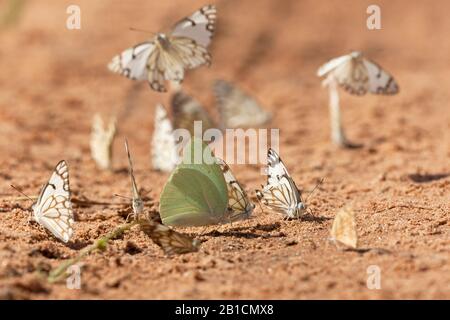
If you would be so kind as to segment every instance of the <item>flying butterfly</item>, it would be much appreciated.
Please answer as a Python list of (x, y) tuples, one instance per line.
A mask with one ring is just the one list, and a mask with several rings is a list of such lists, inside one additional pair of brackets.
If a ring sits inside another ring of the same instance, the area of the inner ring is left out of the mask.
[(192, 69), (200, 66), (204, 64), (210, 65), (211, 61), (211, 56), (207, 49), (213, 35), (215, 27), (216, 15), (216, 9), (214, 5), (207, 5), (177, 23), (169, 33), (159, 33), (152, 39), (125, 50), (120, 54), (114, 57), (108, 66), (109, 70), (135, 80), (147, 80), (152, 89), (159, 92), (166, 92), (165, 80), (181, 83), (184, 78), (184, 73), (186, 69)]
[(356, 249), (358, 240), (356, 228), (356, 224), (354, 215), (354, 211), (349, 208), (345, 207), (338, 211), (333, 222), (331, 232), (332, 240), (336, 241), (354, 249)]
[(37, 222), (53, 234), (57, 238), (66, 243), (69, 241), (73, 233), (74, 216), (70, 199), (69, 176), (68, 167), (66, 162), (62, 159), (56, 166), (48, 182), (43, 187), (36, 202), (32, 205), (34, 219)]
[(217, 104), (221, 118), (222, 126), (225, 128), (257, 127), (268, 123), (272, 118), (271, 114), (263, 109), (256, 100), (232, 84), (223, 80), (217, 80), (214, 85), (214, 91), (216, 98)]
[(177, 91), (172, 97), (171, 102), (171, 107), (172, 111), (174, 128), (177, 129), (186, 129), (190, 132), (191, 136), (194, 135), (194, 121), (201, 121), (202, 127), (202, 131), (215, 127), (214, 123), (208, 113), (199, 102), (194, 99), (188, 95), (181, 91)]
[(326, 77), (324, 84), (331, 80), (336, 81), (343, 89), (352, 94), (359, 95), (363, 95), (367, 93), (391, 95), (398, 93), (399, 89), (398, 85), (392, 76), (380, 66), (374, 62), (364, 57), (360, 51), (355, 51), (351, 53), (331, 60), (319, 68), (317, 74), (320, 77)]
[(139, 222), (140, 228), (146, 234), (159, 246), (160, 246), (167, 255), (179, 254), (198, 251), (200, 243), (197, 239), (193, 239), (188, 236), (175, 231), (157, 222), (152, 220), (148, 217), (143, 217), (144, 208), (144, 204), (138, 190), (133, 171), (133, 166), (127, 140), (125, 142), (125, 147), (129, 163), (129, 170), (132, 188), (132, 207), (135, 219)]
[(178, 157), (172, 123), (168, 116), (166, 109), (162, 105), (158, 104), (155, 109), (154, 130), (151, 142), (152, 165), (155, 170), (159, 170), (167, 172), (171, 172), (175, 167), (178, 161)]
[[(194, 137), (184, 150), (183, 160), (174, 170), (165, 185), (162, 192), (160, 202), (160, 214), (163, 224), (177, 226), (203, 226), (233, 222), (239, 220), (244, 219), (249, 216), (251, 212), (246, 204), (244, 212), (235, 210), (240, 210), (241, 199), (238, 196), (239, 205), (229, 201), (228, 191), (230, 186), (227, 183), (221, 168), (208, 146), (198, 139)], [(234, 191), (242, 196), (244, 195), (238, 191)], [(232, 188), (236, 188), (234, 184)]]
[(115, 119), (111, 119), (109, 123), (107, 128), (104, 127), (104, 123), (100, 115), (96, 114), (93, 119), (91, 135), (90, 144), (91, 155), (94, 160), (99, 168), (106, 170), (110, 169), (112, 164), (112, 147), (116, 132), (116, 123)]
[(271, 147), (268, 151), (268, 169), (267, 171), (268, 177), (266, 186), (262, 186), (262, 190), (256, 190), (257, 198), (265, 205), (274, 211), (283, 215), (286, 219), (293, 218), (299, 218), (305, 214), (307, 208), (305, 203), (302, 199), (300, 191), (291, 177), (288, 172), (280, 157)]

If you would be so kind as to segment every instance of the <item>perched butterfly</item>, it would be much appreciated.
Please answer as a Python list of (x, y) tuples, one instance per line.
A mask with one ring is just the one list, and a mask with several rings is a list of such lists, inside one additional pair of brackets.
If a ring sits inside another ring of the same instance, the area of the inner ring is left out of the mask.
[(153, 90), (161, 92), (167, 91), (164, 83), (166, 80), (180, 83), (183, 81), (185, 69), (192, 69), (200, 66), (204, 64), (210, 65), (211, 61), (211, 56), (207, 49), (215, 29), (216, 9), (214, 5), (209, 5), (203, 7), (188, 17), (178, 22), (168, 34), (158, 33), (154, 38), (149, 41), (141, 43), (131, 48), (127, 49), (120, 54), (114, 57), (108, 66), (109, 70), (135, 80), (147, 80)]
[(221, 117), (222, 125), (226, 128), (234, 128), (262, 126), (271, 120), (271, 114), (263, 109), (258, 103), (258, 102), (235, 86), (228, 82), (221, 80), (217, 80), (214, 85), (214, 90), (218, 107)]
[(359, 95), (363, 95), (369, 92), (375, 94), (398, 94), (399, 88), (394, 78), (377, 64), (364, 57), (362, 53), (357, 51), (351, 53), (331, 60), (319, 68), (317, 74), (320, 77), (328, 76), (325, 83), (332, 77), (339, 85), (351, 94)]
[(135, 219), (139, 219), (140, 216), (143, 212), (144, 208), (144, 204), (139, 194), (139, 193), (135, 179), (134, 175), (133, 166), (127, 140), (125, 140), (125, 147), (127, 154), (129, 165), (129, 170), (131, 182), (132, 190), (132, 207)]
[(230, 220), (233, 221), (249, 218), (255, 207), (255, 205), (249, 201), (249, 199), (246, 193), (238, 181), (237, 181), (228, 165), (221, 159), (217, 158), (217, 162), (220, 166), (222, 170), (228, 189), (228, 209), (230, 213)]
[(263, 187), (262, 191), (256, 190), (257, 198), (266, 206), (288, 218), (298, 218), (306, 212), (306, 205), (302, 200), (301, 193), (295, 184), (279, 156), (273, 149), (268, 149), (268, 176), (267, 185)]
[(91, 138), (90, 143), (91, 155), (94, 160), (99, 168), (106, 170), (111, 168), (112, 162), (112, 148), (114, 139), (116, 132), (116, 122), (113, 118), (109, 123), (107, 128), (105, 130), (103, 121), (99, 114), (96, 114), (94, 117), (92, 127)]
[(210, 117), (208, 113), (202, 106), (202, 105), (191, 97), (181, 91), (177, 91), (172, 97), (171, 102), (171, 106), (173, 117), (173, 121), (175, 129), (179, 129), (181, 128), (189, 130), (190, 134), (194, 136), (194, 121), (202, 121), (202, 131), (215, 127), (213, 120)]
[(152, 163), (154, 169), (167, 172), (171, 172), (175, 167), (178, 161), (178, 158), (175, 140), (173, 133), (173, 127), (166, 110), (161, 104), (156, 106), (154, 124), (154, 130), (151, 143)]
[(166, 254), (170, 255), (175, 254), (179, 254), (198, 251), (200, 243), (197, 239), (193, 239), (185, 235), (175, 231), (161, 224), (146, 217), (143, 216), (144, 208), (144, 203), (139, 193), (133, 172), (133, 166), (127, 141), (125, 141), (125, 148), (127, 153), (129, 164), (129, 169), (132, 188), (132, 205), (134, 217), (138, 222), (141, 230), (149, 236), (157, 245), (161, 247)]
[(341, 208), (336, 215), (332, 226), (331, 233), (332, 239), (341, 243), (349, 247), (356, 249), (357, 245), (358, 238), (357, 237), (356, 224), (353, 210), (346, 208)]
[[(228, 185), (223, 171), (208, 146), (198, 139), (194, 137), (184, 151), (183, 160), (176, 168), (167, 181), (162, 192), (160, 202), (160, 214), (163, 224), (167, 225), (182, 226), (202, 226), (232, 222), (243, 219), (249, 216), (251, 212), (251, 205), (241, 204), (248, 201), (244, 193), (239, 191), (235, 184)], [(238, 194), (234, 200), (229, 202), (229, 188), (234, 188), (233, 194)], [(245, 197), (244, 201), (239, 197)], [(196, 162), (198, 156), (201, 158)], [(239, 201), (239, 206), (235, 201)], [(245, 210), (241, 208), (245, 206)]]
[(167, 255), (180, 254), (195, 252), (199, 250), (200, 245), (200, 241), (197, 239), (193, 239), (186, 235), (173, 230), (168, 227), (156, 222), (149, 219), (141, 219), (139, 222), (140, 228), (143, 232), (147, 234), (158, 246), (160, 246)]
[(42, 189), (36, 202), (32, 207), (35, 221), (37, 222), (48, 230), (56, 237), (67, 244), (73, 233), (74, 218), (70, 199), (69, 176), (67, 163), (63, 160), (58, 163), (47, 184)]

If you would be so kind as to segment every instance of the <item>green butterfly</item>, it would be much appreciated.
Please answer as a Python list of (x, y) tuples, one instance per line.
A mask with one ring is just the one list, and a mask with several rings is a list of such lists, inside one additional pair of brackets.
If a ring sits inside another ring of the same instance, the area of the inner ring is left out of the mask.
[(196, 138), (192, 138), (184, 151), (183, 161), (175, 169), (169, 178), (162, 192), (160, 202), (160, 214), (163, 224), (175, 226), (202, 226), (226, 223), (248, 218), (254, 209), (241, 185), (236, 181), (229, 168), (222, 160), (215, 158), (208, 146)]

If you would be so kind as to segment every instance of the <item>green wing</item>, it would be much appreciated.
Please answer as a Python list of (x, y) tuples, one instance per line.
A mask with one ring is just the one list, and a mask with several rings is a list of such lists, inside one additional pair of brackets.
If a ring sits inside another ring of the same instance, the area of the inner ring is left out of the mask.
[(189, 144), (185, 147), (183, 157), (182, 163), (179, 164), (178, 168), (187, 168), (197, 170), (208, 177), (213, 183), (219, 192), (227, 197), (228, 191), (227, 185), (221, 168), (209, 147), (200, 139), (192, 137)]
[(221, 193), (216, 187), (209, 177), (198, 170), (187, 168), (182, 168), (178, 167), (173, 173), (163, 189), (160, 201), (160, 214), (163, 224), (175, 226), (202, 226), (221, 223), (227, 207), (228, 198), (226, 193)]
[(224, 215), (226, 211), (228, 202), (228, 194), (227, 185), (220, 167), (216, 162), (209, 147), (200, 140), (193, 137), (185, 149), (182, 163), (178, 165), (170, 177), (165, 186), (161, 195), (160, 204), (160, 215), (163, 223), (167, 225), (182, 226), (199, 226), (223, 223)]

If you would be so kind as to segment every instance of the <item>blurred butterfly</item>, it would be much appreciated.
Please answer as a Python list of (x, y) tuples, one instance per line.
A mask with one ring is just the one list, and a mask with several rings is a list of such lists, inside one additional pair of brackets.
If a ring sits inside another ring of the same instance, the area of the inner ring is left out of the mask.
[(207, 49), (215, 29), (216, 13), (216, 9), (214, 5), (207, 5), (195, 12), (190, 16), (178, 22), (169, 33), (159, 33), (152, 39), (125, 50), (120, 54), (114, 57), (108, 66), (109, 70), (135, 80), (147, 80), (151, 88), (156, 91), (163, 92), (167, 91), (165, 84), (166, 80), (180, 83), (183, 81), (185, 69), (192, 69), (200, 66), (204, 64), (210, 65), (211, 61), (211, 56)]
[(347, 208), (343, 208), (338, 211), (333, 222), (331, 233), (332, 239), (341, 243), (349, 247), (356, 249), (357, 247), (358, 238), (357, 237), (356, 224), (353, 210)]
[(37, 222), (48, 230), (56, 237), (67, 244), (73, 233), (73, 228), (74, 220), (71, 202), (70, 199), (69, 176), (67, 163), (63, 160), (58, 163), (53, 172), (48, 182), (42, 189), (36, 202), (32, 207), (35, 221)]
[(224, 128), (236, 128), (255, 127), (263, 125), (267, 123), (271, 120), (271, 114), (263, 109), (258, 103), (258, 102), (235, 86), (228, 82), (221, 80), (217, 80), (214, 85), (214, 90), (218, 107), (221, 117), (222, 124)]
[(175, 129), (188, 129), (192, 137), (194, 134), (194, 121), (202, 121), (202, 132), (208, 129), (216, 127), (215, 126), (213, 121), (210, 117), (208, 113), (199, 102), (198, 102), (191, 97), (181, 91), (177, 91), (172, 97), (171, 102), (171, 106), (173, 118), (173, 121)]
[(104, 127), (104, 123), (102, 119), (99, 114), (96, 114), (93, 119), (91, 135), (90, 143), (91, 155), (98, 167), (104, 170), (110, 169), (112, 164), (112, 147), (116, 132), (116, 122), (113, 118), (109, 123), (106, 129)]
[(132, 205), (134, 217), (138, 222), (141, 230), (145, 233), (159, 246), (160, 246), (167, 255), (179, 254), (198, 251), (200, 243), (197, 239), (193, 239), (185, 235), (175, 231), (161, 224), (146, 217), (143, 216), (144, 208), (144, 203), (139, 193), (133, 172), (133, 166), (127, 141), (125, 141), (125, 148), (127, 153), (129, 164), (129, 169), (132, 188)]
[[(163, 224), (178, 226), (204, 226), (232, 222), (247, 218), (253, 209), (241, 187), (235, 181), (234, 176), (227, 174), (227, 179), (208, 146), (196, 138), (192, 138), (189, 145), (185, 148), (182, 163), (178, 165), (169, 178), (162, 191), (160, 202), (160, 214)], [(196, 162), (197, 155), (203, 158)]]
[(389, 95), (398, 93), (399, 88), (394, 78), (377, 64), (364, 57), (361, 52), (355, 51), (351, 53), (331, 60), (319, 68), (317, 74), (320, 77), (327, 77), (324, 82), (325, 85), (330, 79), (334, 80), (349, 93), (357, 95), (363, 95), (369, 92), (375, 94), (384, 94)]
[(273, 149), (268, 149), (268, 176), (267, 185), (263, 187), (262, 191), (256, 190), (257, 198), (265, 205), (274, 211), (280, 213), (286, 218), (298, 218), (306, 212), (306, 205), (302, 200), (301, 193), (299, 189), (298, 189), (279, 156)]
[(151, 143), (152, 163), (154, 169), (169, 172), (173, 170), (177, 164), (178, 158), (172, 123), (168, 116), (166, 109), (162, 105), (158, 104), (155, 111), (154, 130)]

